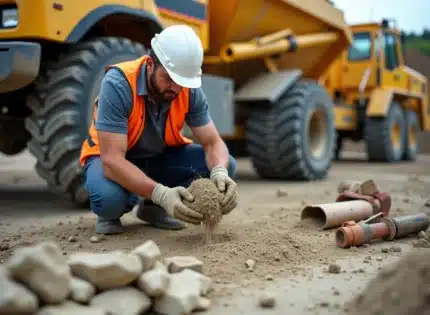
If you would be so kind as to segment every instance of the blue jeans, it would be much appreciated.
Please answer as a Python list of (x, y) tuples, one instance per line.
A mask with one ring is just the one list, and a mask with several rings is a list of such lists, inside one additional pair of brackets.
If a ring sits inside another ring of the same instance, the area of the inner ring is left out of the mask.
[[(202, 146), (198, 144), (189, 144), (178, 147), (169, 147), (163, 153), (151, 158), (130, 161), (141, 169), (144, 173), (155, 181), (169, 187), (183, 186), (187, 188), (194, 179), (204, 177), (208, 179), (210, 172), (206, 165), (205, 154)], [(119, 218), (125, 213), (130, 211), (139, 200), (137, 195), (128, 191), (117, 183), (104, 177), (103, 167), (100, 157), (95, 156), (88, 159), (84, 167), (83, 174), (84, 186), (89, 195), (91, 210), (97, 215), (109, 220)], [(234, 177), (236, 170), (236, 163), (233, 157), (230, 156), (228, 171), (230, 177)]]

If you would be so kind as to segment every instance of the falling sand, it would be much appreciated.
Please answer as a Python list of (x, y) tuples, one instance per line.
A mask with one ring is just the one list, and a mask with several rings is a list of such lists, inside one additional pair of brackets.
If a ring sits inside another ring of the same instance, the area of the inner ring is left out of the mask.
[(188, 189), (195, 198), (193, 202), (189, 202), (185, 199), (184, 202), (188, 207), (194, 210), (203, 214), (203, 224), (205, 228), (206, 238), (206, 242), (210, 243), (212, 238), (212, 234), (214, 230), (222, 218), (221, 205), (222, 194), (218, 190), (214, 183), (209, 179), (204, 178), (200, 178), (192, 182)]

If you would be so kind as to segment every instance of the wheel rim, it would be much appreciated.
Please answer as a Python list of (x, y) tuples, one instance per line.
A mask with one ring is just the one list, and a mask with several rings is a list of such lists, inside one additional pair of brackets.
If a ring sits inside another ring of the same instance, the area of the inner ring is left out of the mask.
[(310, 152), (313, 158), (317, 159), (321, 158), (324, 154), (326, 150), (327, 144), (327, 126), (325, 122), (325, 115), (323, 111), (317, 110), (313, 110), (309, 118), (308, 125), (308, 143)]
[(408, 131), (408, 140), (409, 146), (411, 149), (415, 149), (417, 145), (417, 141), (416, 136), (417, 138), (416, 132), (416, 128), (415, 130), (414, 126), (409, 126)]
[(397, 150), (401, 149), (400, 148), (401, 142), (401, 131), (400, 124), (396, 121), (393, 125), (391, 129), (391, 140), (393, 148), (394, 148)]

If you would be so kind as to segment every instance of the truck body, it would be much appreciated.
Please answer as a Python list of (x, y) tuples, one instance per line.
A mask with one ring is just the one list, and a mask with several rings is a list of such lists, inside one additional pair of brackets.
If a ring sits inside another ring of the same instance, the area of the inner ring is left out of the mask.
[(320, 83), (324, 85), (333, 99), (336, 110), (336, 127), (338, 134), (338, 155), (342, 145), (343, 138), (355, 141), (365, 140), (369, 160), (393, 162), (403, 160), (414, 160), (419, 152), (417, 137), (419, 132), (430, 130), (430, 109), (428, 99), (428, 83), (426, 77), (405, 65), (402, 33), (388, 20), (384, 20), (379, 23), (364, 23), (350, 26), (353, 36), (353, 42), (326, 71), (320, 79)]

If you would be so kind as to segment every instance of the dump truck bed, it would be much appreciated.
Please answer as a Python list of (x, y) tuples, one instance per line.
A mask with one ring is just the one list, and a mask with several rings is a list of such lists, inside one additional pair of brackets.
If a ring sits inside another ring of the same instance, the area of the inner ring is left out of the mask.
[[(215, 64), (216, 56), (222, 56), (229, 45), (236, 43), (247, 43), (261, 37), (285, 30), (291, 30), (291, 38), (298, 46), (287, 54), (281, 54), (276, 60), (277, 66), (281, 69), (301, 68), (306, 77), (318, 78), (327, 67), (353, 40), (349, 29), (345, 22), (343, 12), (331, 5), (326, 0), (237, 0), (221, 1), (209, 1), (209, 47), (207, 61)], [(262, 57), (247, 58), (246, 66), (248, 78), (254, 72), (262, 71)], [(312, 41), (312, 37), (325, 35), (323, 34), (333, 34), (331, 41), (317, 43)], [(210, 66), (211, 71), (215, 71), (226, 76), (225, 70), (215, 66)], [(238, 59), (231, 62), (242, 62)], [(221, 63), (226, 62), (225, 58)]]

